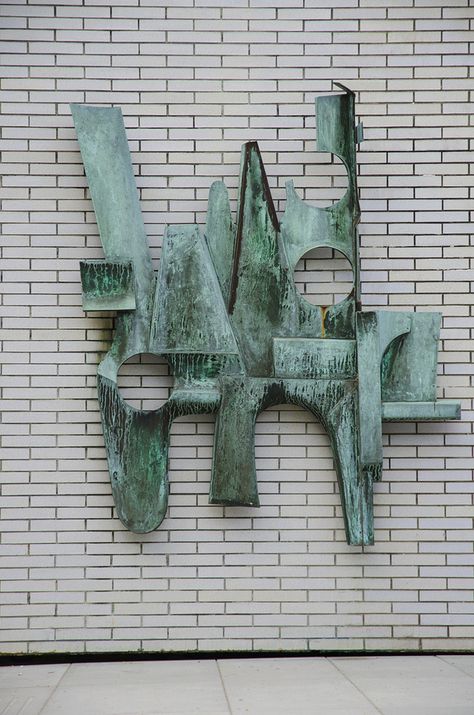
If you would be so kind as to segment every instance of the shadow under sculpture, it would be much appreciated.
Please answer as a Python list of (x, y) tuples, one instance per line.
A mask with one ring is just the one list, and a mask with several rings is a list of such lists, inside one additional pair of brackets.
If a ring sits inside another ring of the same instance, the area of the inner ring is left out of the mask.
[[(348, 175), (348, 190), (340, 201), (322, 210), (300, 200), (291, 181), (286, 184), (286, 208), (280, 223), (277, 218), (257, 142), (246, 143), (242, 149), (238, 211), (234, 225), (225, 184), (217, 180), (210, 189), (205, 237), (196, 225), (169, 226), (165, 232), (158, 277), (152, 268), (121, 110), (72, 104), (73, 116), (106, 259), (81, 262), (84, 310), (117, 310), (112, 347), (98, 368), (98, 393), (113, 494), (118, 514), (125, 526), (138, 534), (158, 528), (166, 513), (169, 489), (167, 472), (169, 433), (172, 421), (183, 414), (217, 413), (210, 495), (211, 504), (259, 506), (254, 453), (255, 420), (261, 411), (275, 404), (290, 403), (304, 407), (319, 419), (329, 435), (334, 457), (348, 544), (373, 544), (373, 482), (382, 476), (382, 420), (445, 420), (459, 418), (459, 403), (436, 400), (436, 374), (440, 313), (361, 312), (357, 223), (360, 217), (356, 179), (356, 143), (359, 132), (355, 124), (353, 93), (340, 85), (344, 93), (317, 98), (317, 150), (335, 154), (343, 161)], [(345, 300), (327, 309), (312, 305), (300, 296), (292, 279), (295, 266), (304, 254), (320, 245), (339, 250), (350, 260), (355, 277), (353, 290)], [(117, 386), (118, 369), (129, 357), (150, 352), (169, 361), (175, 381), (170, 398), (158, 411), (140, 411), (124, 403)]]

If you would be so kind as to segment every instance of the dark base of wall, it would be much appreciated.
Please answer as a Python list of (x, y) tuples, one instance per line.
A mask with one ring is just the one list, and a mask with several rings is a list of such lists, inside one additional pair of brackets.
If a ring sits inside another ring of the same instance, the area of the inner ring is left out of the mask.
[(329, 657), (333, 658), (348, 657), (391, 656), (450, 655), (474, 655), (474, 650), (464, 650), (362, 650), (330, 651), (326, 650), (304, 651), (223, 651), (159, 652), (140, 652), (72, 653), (41, 653), (19, 654), (0, 654), (0, 666), (76, 663), (99, 662), (167, 660), (196, 660), (242, 658), (274, 658)]

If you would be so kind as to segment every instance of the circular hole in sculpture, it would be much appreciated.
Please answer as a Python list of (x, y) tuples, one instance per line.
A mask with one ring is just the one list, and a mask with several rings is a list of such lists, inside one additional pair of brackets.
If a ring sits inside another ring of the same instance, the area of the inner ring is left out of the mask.
[(163, 358), (149, 353), (143, 353), (131, 357), (121, 365), (118, 374), (117, 384), (122, 398), (127, 404), (136, 409), (148, 411), (160, 408), (169, 398), (173, 385), (173, 379), (171, 375), (169, 363)]
[(295, 188), (299, 196), (307, 203), (320, 208), (325, 208), (341, 200), (348, 188), (348, 177), (345, 165), (336, 155), (324, 152), (305, 151), (300, 157), (304, 167), (304, 174), (300, 176), (296, 175), (293, 179)]
[(306, 253), (299, 261), (294, 272), (294, 279), (297, 290), (311, 305), (328, 307), (336, 304), (347, 298), (353, 287), (353, 273), (351, 265), (346, 256), (338, 250), (325, 247), (318, 247)]

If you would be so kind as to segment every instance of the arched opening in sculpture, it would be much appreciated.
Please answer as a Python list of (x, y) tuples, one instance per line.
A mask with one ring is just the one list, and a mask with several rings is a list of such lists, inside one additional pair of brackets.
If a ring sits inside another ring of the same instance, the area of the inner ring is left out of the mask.
[[(303, 166), (303, 175), (295, 176), (294, 183), (296, 191), (308, 204), (318, 208), (323, 209), (336, 203), (342, 199), (348, 190), (348, 179), (347, 170), (341, 159), (333, 153), (308, 150), (301, 152), (301, 159)], [(294, 162), (298, 160), (298, 154), (295, 154)]]
[(320, 246), (307, 252), (299, 259), (294, 272), (294, 281), (299, 294), (312, 305), (324, 307), (336, 305), (348, 297), (354, 286), (354, 279), (352, 267), (348, 259), (341, 251), (325, 246)]
[(137, 410), (151, 411), (159, 409), (168, 401), (173, 387), (173, 379), (168, 361), (163, 357), (148, 353), (140, 353), (129, 358), (120, 366), (117, 376), (117, 385), (122, 399), (130, 406)]

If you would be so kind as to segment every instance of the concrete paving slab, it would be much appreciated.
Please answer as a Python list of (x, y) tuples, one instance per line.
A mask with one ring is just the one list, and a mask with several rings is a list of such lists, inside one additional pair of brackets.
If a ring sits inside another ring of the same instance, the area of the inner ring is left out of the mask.
[(459, 669), (463, 672), (474, 678), (474, 655), (469, 655), (444, 655), (439, 657), (451, 665)]
[(379, 711), (325, 658), (270, 658), (266, 659), (232, 659), (219, 661), (219, 666), (231, 709), (232, 715), (314, 715), (320, 713), (326, 715), (379, 715)]
[(377, 715), (474, 715), (474, 655), (446, 656), (399, 656), (264, 658), (208, 660), (135, 661), (6, 667), (0, 668), (0, 715), (130, 715), (271, 715)]
[(69, 668), (69, 664), (59, 665), (42, 665), (8, 666), (0, 668), (0, 715), (38, 715), (51, 695), (63, 676)]
[(60, 680), (69, 668), (69, 664), (41, 664), (37, 665), (32, 665), (10, 666), (0, 667), (0, 688), (46, 687), (55, 687)]
[(205, 661), (181, 661), (153, 661), (73, 664), (48, 702), (41, 715), (142, 715), (230, 715), (216, 662), (211, 660)]
[(362, 692), (370, 699), (383, 715), (474, 715), (474, 679), (437, 656), (386, 656), (384, 657), (330, 658), (335, 666)]
[(54, 688), (40, 687), (33, 687), (29, 688), (17, 687), (12, 688), (0, 688), (0, 711), (1, 715), (39, 715), (43, 707), (52, 693)]

